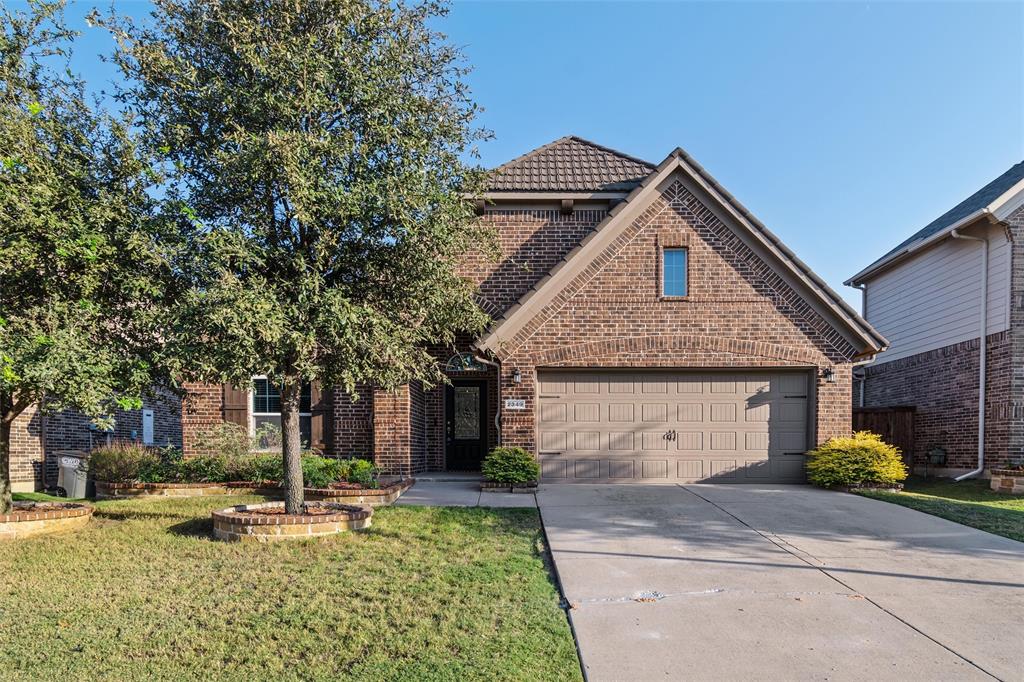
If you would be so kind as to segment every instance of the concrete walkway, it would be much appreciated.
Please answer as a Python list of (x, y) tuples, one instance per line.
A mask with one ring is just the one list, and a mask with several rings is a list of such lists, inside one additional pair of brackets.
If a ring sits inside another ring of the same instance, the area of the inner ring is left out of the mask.
[(534, 494), (481, 492), (479, 477), (458, 477), (438, 476), (436, 480), (422, 480), (418, 478), (413, 487), (402, 495), (395, 504), (400, 505), (486, 507), (536, 507), (536, 500)]
[(1024, 680), (1024, 544), (883, 502), (800, 486), (619, 486), (543, 485), (537, 497), (560, 580), (571, 606), (570, 614), (589, 680), (691, 679), (696, 680), (880, 680)]

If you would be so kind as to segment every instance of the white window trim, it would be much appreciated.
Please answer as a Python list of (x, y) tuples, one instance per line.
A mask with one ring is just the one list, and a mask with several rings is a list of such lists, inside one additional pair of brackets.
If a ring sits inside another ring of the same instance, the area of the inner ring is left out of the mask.
[[(248, 391), (247, 409), (249, 417), (248, 419), (249, 425), (249, 435), (254, 438), (256, 434), (255, 422), (257, 417), (269, 417), (276, 416), (280, 417), (281, 412), (254, 412), (254, 401), (255, 391), (252, 385)], [(269, 380), (267, 375), (254, 375), (252, 378), (253, 383), (258, 379)], [(312, 417), (312, 412), (300, 412), (299, 417)]]

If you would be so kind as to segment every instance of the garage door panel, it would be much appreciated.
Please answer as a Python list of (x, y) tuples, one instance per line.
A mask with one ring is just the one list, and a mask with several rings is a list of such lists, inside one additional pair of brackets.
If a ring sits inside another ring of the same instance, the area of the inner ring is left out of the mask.
[(808, 440), (808, 391), (810, 374), (761, 370), (745, 372), (642, 371), (562, 370), (550, 373), (542, 370), (538, 379), (538, 440), (544, 480), (591, 482), (696, 481), (751, 482), (803, 480), (804, 453)]

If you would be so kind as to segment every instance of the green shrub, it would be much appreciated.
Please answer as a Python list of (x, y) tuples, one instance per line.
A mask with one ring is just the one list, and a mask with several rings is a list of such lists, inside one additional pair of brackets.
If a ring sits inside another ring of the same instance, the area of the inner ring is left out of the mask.
[(90, 453), (88, 465), (94, 480), (115, 483), (129, 483), (139, 481), (141, 476), (160, 469), (160, 457), (153, 449), (134, 442), (116, 442), (110, 445), (97, 448)]
[(247, 429), (240, 425), (229, 422), (219, 422), (198, 432), (196, 438), (196, 450), (214, 453), (230, 458), (245, 457), (249, 455), (252, 445)]
[(522, 448), (518, 447), (497, 447), (488, 454), (482, 463), (482, 472), (486, 480), (501, 483), (524, 483), (538, 480), (540, 472), (538, 464), (532, 455)]
[(227, 481), (226, 457), (220, 456), (197, 456), (181, 460), (177, 465), (174, 472), (178, 482), (187, 482), (191, 483), (206, 482), (217, 483)]
[(378, 471), (373, 462), (363, 459), (353, 459), (348, 461), (349, 465), (349, 470), (346, 479), (348, 482), (358, 484), (368, 488), (376, 488)]
[(314, 456), (302, 457), (302, 466), (303, 476), (306, 487), (323, 488), (334, 482), (344, 480), (348, 472), (348, 462), (344, 460)]
[(895, 484), (907, 478), (907, 471), (898, 448), (884, 442), (878, 435), (862, 430), (849, 437), (834, 438), (808, 453), (807, 469), (810, 482), (823, 487), (852, 486), (863, 484)]

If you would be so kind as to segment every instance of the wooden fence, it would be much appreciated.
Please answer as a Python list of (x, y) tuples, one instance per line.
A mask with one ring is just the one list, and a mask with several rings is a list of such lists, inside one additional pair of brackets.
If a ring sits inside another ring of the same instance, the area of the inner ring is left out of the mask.
[(902, 451), (904, 462), (909, 466), (913, 466), (915, 407), (910, 406), (880, 407), (854, 407), (853, 412), (853, 431), (867, 430), (880, 435), (887, 442), (897, 447)]

